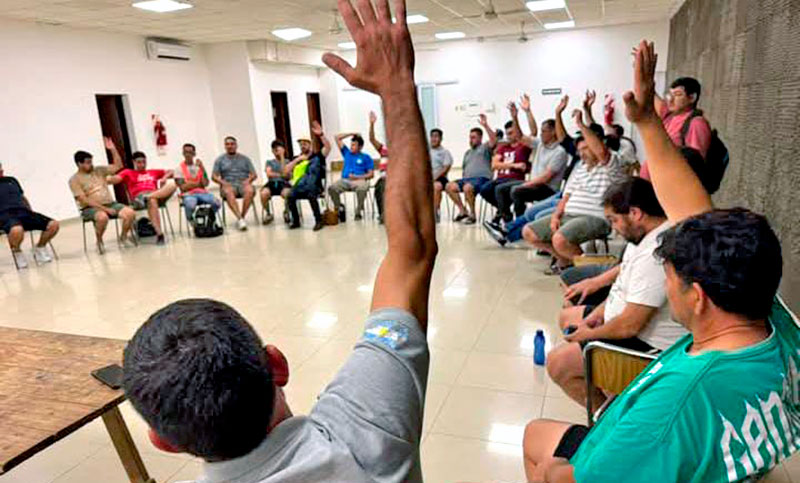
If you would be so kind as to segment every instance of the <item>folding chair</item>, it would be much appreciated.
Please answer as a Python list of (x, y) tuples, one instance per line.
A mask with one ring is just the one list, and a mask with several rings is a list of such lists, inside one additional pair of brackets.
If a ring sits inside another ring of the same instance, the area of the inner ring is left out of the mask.
[[(159, 212), (160, 214), (162, 227), (167, 226), (169, 227), (170, 233), (173, 239), (175, 236), (174, 229), (172, 223), (171, 218), (167, 204), (169, 199), (159, 202)], [(123, 185), (125, 190), (126, 195), (129, 201), (128, 205), (135, 210), (135, 212), (147, 211), (147, 207), (136, 209), (133, 205), (133, 198), (128, 190), (127, 186)]]
[[(227, 226), (226, 209), (227, 211), (227, 201), (223, 195), (222, 197), (222, 211), (223, 225)], [(251, 211), (255, 220), (256, 225), (260, 225), (260, 221), (258, 213), (259, 209), (255, 206), (251, 206)], [(256, 195), (253, 200), (253, 205), (257, 204), (256, 203), (256, 199), (258, 194), (257, 186), (253, 185)], [(243, 198), (242, 196), (236, 196), (235, 199), (239, 200)]]
[[(86, 233), (86, 225), (90, 223), (94, 226), (94, 220), (87, 220), (82, 216), (82, 211), (79, 206), (78, 210), (80, 219), (82, 223), (82, 229), (84, 252), (88, 254), (88, 249)], [(120, 237), (119, 220), (118, 214), (109, 218), (115, 222), (115, 227), (117, 242), (119, 244), (123, 243)], [(138, 238), (135, 232), (135, 228), (132, 227), (131, 232), (133, 236), (133, 241), (138, 247)], [(134, 227), (135, 225), (135, 219), (134, 221)]]
[[(601, 389), (615, 395), (620, 394), (652, 361), (656, 359), (656, 355), (636, 351), (619, 347), (599, 341), (594, 341), (587, 344), (583, 351), (585, 370), (585, 375), (587, 383), (587, 417), (589, 427), (593, 426), (595, 421), (595, 410), (592, 406), (592, 395), (595, 388)], [(612, 401), (611, 397), (597, 412), (601, 412)]]
[[(53, 254), (55, 260), (59, 260), (59, 256), (52, 243), (51, 240), (48, 244)], [(31, 242), (31, 246), (32, 250), (36, 247), (33, 232), (29, 231), (30, 238)], [(19, 270), (19, 266), (12, 250), (12, 259), (14, 262), (16, 270)], [(7, 233), (0, 229), (0, 236), (7, 236)], [(35, 257), (33, 261), (36, 261)]]

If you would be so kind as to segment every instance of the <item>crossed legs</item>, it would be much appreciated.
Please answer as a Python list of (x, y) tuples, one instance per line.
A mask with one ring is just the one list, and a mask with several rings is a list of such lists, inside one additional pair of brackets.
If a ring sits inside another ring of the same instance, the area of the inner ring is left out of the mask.
[(468, 215), (477, 218), (475, 205), (477, 192), (474, 185), (470, 183), (464, 183), (463, 190), (467, 204), (466, 208), (462, 200), (460, 194), (459, 184), (456, 182), (449, 182), (446, 187), (446, 192), (455, 205), (459, 210), (459, 215)]

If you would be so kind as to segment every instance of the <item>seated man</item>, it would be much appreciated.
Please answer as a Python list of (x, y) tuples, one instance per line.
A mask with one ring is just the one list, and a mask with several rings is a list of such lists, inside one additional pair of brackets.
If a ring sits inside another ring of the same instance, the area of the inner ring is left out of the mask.
[(105, 251), (103, 236), (110, 219), (118, 218), (122, 219), (122, 228), (120, 238), (123, 244), (136, 243), (131, 234), (132, 227), (135, 217), (134, 210), (120, 203), (114, 201), (108, 188), (108, 177), (117, 173), (123, 168), (123, 163), (115, 145), (109, 138), (105, 138), (105, 147), (112, 153), (112, 165), (93, 167), (93, 157), (90, 153), (83, 151), (75, 152), (74, 160), (78, 170), (69, 180), (69, 187), (78, 205), (83, 221), (93, 221), (95, 228), (98, 253), (102, 255)]
[(314, 121), (312, 125), (312, 134), (316, 136), (321, 140), (322, 148), (320, 152), (312, 153), (313, 145), (309, 139), (303, 139), (299, 141), (301, 152), (299, 157), (287, 165), (286, 172), (293, 171), (300, 162), (307, 162), (305, 170), (301, 177), (295, 182), (288, 195), (287, 202), (292, 222), (290, 229), (300, 228), (300, 216), (297, 202), (301, 199), (308, 199), (315, 219), (314, 232), (323, 229), (325, 225), (322, 219), (318, 199), (324, 192), (324, 182), (326, 175), (326, 158), (331, 149), (331, 144), (325, 135), (321, 126), (318, 122)]
[[(238, 153), (238, 143), (235, 137), (229, 136), (225, 138), (225, 153), (219, 156), (214, 163), (212, 178), (216, 183), (220, 185), (221, 193), (237, 220), (237, 226), (240, 231), (247, 231), (246, 216), (253, 202), (255, 195), (255, 190), (252, 184), (257, 179), (257, 174), (253, 164), (249, 157)], [(239, 197), (243, 199), (241, 211), (236, 201)]]
[(20, 244), (24, 241), (25, 231), (42, 231), (41, 235), (33, 253), (35, 261), (39, 263), (48, 263), (53, 260), (47, 249), (47, 245), (59, 231), (59, 223), (44, 215), (32, 211), (31, 206), (24, 194), (22, 187), (16, 179), (5, 175), (2, 164), (0, 162), (0, 230), (7, 235), (10, 247), (18, 268), (23, 270), (29, 266)]
[[(613, 345), (641, 352), (654, 353), (664, 351), (687, 333), (685, 328), (671, 320), (666, 297), (666, 277), (662, 263), (654, 255), (659, 236), (670, 227), (650, 183), (640, 178), (631, 178), (610, 187), (604, 198), (604, 207), (607, 218), (613, 227), (628, 243), (620, 266), (598, 276), (601, 280), (617, 275), (607, 299), (597, 307), (582, 304), (562, 310), (559, 323), (561, 330), (571, 327), (578, 329), (564, 337), (569, 343), (556, 348), (548, 355), (547, 370), (553, 381), (578, 403), (585, 405), (587, 400), (585, 372), (582, 353), (585, 343), (594, 340), (601, 340)], [(601, 407), (607, 397), (598, 390), (591, 394), (594, 409)]]
[[(487, 184), (481, 189), (480, 194), (488, 203), (497, 208), (497, 213), (491, 224), (499, 225), (501, 221), (509, 222), (512, 220), (510, 191), (512, 187), (523, 183), (527, 174), (530, 170), (530, 161), (531, 149), (521, 141), (522, 135), (517, 124), (513, 120), (506, 123), (505, 130), (507, 142), (498, 145), (492, 161), (492, 170), (497, 172), (497, 178)], [(512, 119), (517, 118), (517, 106), (512, 102), (508, 106)]]
[[(308, 416), (293, 416), (283, 389), (289, 381), (289, 363), (277, 347), (263, 344), (253, 328), (232, 307), (210, 300), (182, 300), (157, 311), (138, 331), (125, 349), (123, 386), (129, 401), (150, 426), (150, 438), (158, 448), (174, 452), (185, 452), (205, 460), (203, 483), (309, 482), (422, 482), (420, 446), (430, 356), (426, 339), (430, 283), (437, 251), (429, 159), (413, 82), (412, 49), (403, 8), (396, 9), (397, 23), (392, 23), (388, 8), (381, 10), (378, 28), (364, 29), (353, 9), (342, 9), (346, 24), (359, 29), (352, 34), (358, 45), (359, 66), (352, 70), (341, 58), (327, 53), (323, 60), (333, 69), (345, 74), (352, 84), (378, 87), (387, 116), (389, 141), (393, 147), (386, 211), (388, 251), (376, 278), (372, 307), (363, 336), (346, 363), (318, 399)], [(382, 54), (386, 51), (399, 53), (388, 58)], [(393, 67), (385, 62), (405, 62)]]
[(123, 183), (130, 197), (130, 202), (134, 210), (146, 210), (155, 230), (158, 245), (165, 245), (165, 239), (162, 228), (159, 207), (165, 203), (176, 191), (176, 185), (164, 183), (159, 189), (161, 182), (173, 177), (174, 172), (160, 169), (147, 169), (147, 162), (146, 155), (142, 152), (136, 152), (132, 154), (134, 169), (126, 169), (108, 178), (109, 185)]
[[(445, 187), (448, 195), (456, 206), (459, 212), (454, 221), (470, 225), (475, 224), (477, 220), (477, 215), (475, 203), (477, 195), (486, 184), (490, 182), (493, 175), (491, 164), (494, 149), (497, 145), (497, 137), (495, 131), (489, 126), (486, 114), (480, 114), (480, 124), (483, 128), (474, 128), (470, 131), (469, 142), (470, 147), (465, 153), (463, 159), (463, 178), (455, 182), (451, 182)], [(486, 143), (482, 142), (484, 129), (490, 138)], [(460, 192), (464, 192), (467, 203), (467, 208), (461, 200)]]
[[(363, 138), (357, 133), (344, 133), (336, 136), (336, 141), (344, 159), (344, 165), (341, 178), (330, 186), (328, 190), (335, 208), (339, 214), (340, 222), (346, 222), (346, 216), (345, 208), (341, 200), (341, 195), (346, 192), (356, 191), (357, 203), (355, 221), (363, 219), (364, 203), (370, 188), (370, 181), (374, 176), (374, 163), (372, 158), (367, 154), (363, 152), (364, 142)], [(349, 137), (351, 138), (350, 149), (345, 146), (343, 140)]]
[(603, 195), (611, 185), (626, 178), (619, 155), (607, 149), (596, 133), (583, 123), (581, 112), (576, 110), (575, 115), (576, 123), (580, 126), (583, 136), (575, 142), (583, 162), (572, 172), (564, 191), (564, 196), (553, 215), (532, 222), (523, 229), (523, 238), (536, 248), (551, 253), (556, 259), (556, 264), (546, 273), (557, 273), (571, 265), (573, 258), (582, 254), (581, 243), (607, 236), (610, 232), (610, 226), (606, 220), (602, 205)]
[[(280, 196), (286, 200), (291, 189), (290, 180), (292, 173), (287, 170), (288, 161), (286, 157), (286, 147), (283, 142), (279, 140), (272, 141), (271, 148), (275, 159), (266, 161), (265, 166), (265, 173), (268, 181), (260, 191), (260, 196), (263, 209), (267, 214), (261, 222), (265, 225), (271, 224), (274, 219), (274, 215), (271, 211), (269, 202), (272, 196)], [(288, 224), (290, 220), (288, 209), (284, 209), (284, 221)], [(309, 140), (300, 140), (303, 141), (311, 141)]]
[(440, 208), (442, 197), (442, 192), (449, 182), (447, 176), (453, 164), (453, 159), (450, 151), (442, 146), (443, 130), (436, 128), (431, 130), (430, 135), (430, 154), (434, 185), (434, 204), (437, 222), (440, 220)]
[(211, 205), (215, 213), (221, 208), (221, 203), (206, 189), (209, 184), (209, 178), (207, 173), (201, 160), (196, 157), (196, 147), (192, 144), (188, 143), (183, 146), (184, 161), (181, 162), (174, 174), (176, 183), (180, 189), (187, 220), (190, 224), (194, 223), (193, 217), (195, 208), (199, 205)]
[(800, 404), (797, 398), (800, 334), (796, 321), (776, 296), (783, 270), (780, 243), (764, 217), (743, 209), (715, 210), (700, 181), (670, 141), (653, 107), (657, 58), (651, 44), (643, 42), (636, 51), (634, 92), (625, 94), (627, 116), (641, 133), (650, 161), (654, 188), (673, 228), (663, 233), (656, 254), (665, 264), (667, 297), (674, 317), (691, 332), (663, 353), (616, 398), (592, 428), (549, 420), (536, 420), (527, 426), (524, 441), (525, 469), (529, 481), (568, 482), (668, 481), (672, 482), (755, 481), (798, 449), (796, 437), (800, 432)]
[[(531, 109), (531, 101), (527, 94), (522, 97), (521, 107), (526, 114), (532, 136), (523, 136), (522, 143), (530, 147), (534, 153), (532, 168), (532, 178), (519, 185), (511, 187), (509, 194), (513, 203), (515, 217), (523, 216), (528, 202), (534, 202), (543, 200), (555, 194), (560, 190), (569, 159), (568, 154), (557, 138), (556, 133), (556, 122), (553, 118), (545, 120), (542, 124), (541, 129), (537, 130), (536, 122)], [(519, 122), (515, 117), (514, 122)], [(536, 136), (540, 131), (540, 137)]]
[(380, 176), (375, 185), (375, 200), (379, 214), (379, 224), (384, 224), (384, 197), (386, 182), (386, 173), (388, 168), (389, 156), (388, 148), (381, 142), (377, 138), (375, 132), (375, 124), (377, 121), (377, 115), (371, 111), (369, 115), (370, 128), (369, 129), (369, 139), (374, 148), (379, 154), (380, 158), (379, 167)]

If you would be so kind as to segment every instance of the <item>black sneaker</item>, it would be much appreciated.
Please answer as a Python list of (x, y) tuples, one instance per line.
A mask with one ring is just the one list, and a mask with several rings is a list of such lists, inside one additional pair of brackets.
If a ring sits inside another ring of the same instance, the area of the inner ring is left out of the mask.
[(287, 225), (291, 223), (291, 218), (290, 214), (288, 210), (285, 210), (283, 213), (283, 218), (286, 225), (287, 223)]
[(472, 225), (476, 224), (477, 220), (474, 216), (468, 216), (463, 222), (464, 225)]
[(162, 234), (157, 236), (156, 243), (159, 246), (164, 246), (166, 243), (164, 234)]
[(483, 226), (490, 236), (502, 247), (503, 247), (509, 242), (505, 237), (502, 232), (494, 228), (490, 222), (484, 222)]
[(362, 212), (361, 214), (360, 212), (356, 214), (354, 218), (355, 221), (361, 221), (363, 218)]
[(500, 222), (496, 222), (493, 220), (491, 221), (486, 221), (484, 222), (484, 226), (496, 231), (500, 233), (504, 236), (507, 234), (504, 229)]
[(301, 224), (299, 223), (292, 223), (289, 227), (290, 230), (293, 230), (301, 228)]
[(463, 213), (458, 215), (454, 218), (454, 222), (461, 222), (470, 218), (469, 215)]
[(338, 212), (339, 218), (339, 222), (341, 223), (345, 223), (346, 221), (346, 211), (343, 205), (339, 210)]
[(321, 230), (325, 228), (325, 224), (320, 220), (319, 222), (318, 220), (314, 226), (313, 231), (316, 232)]

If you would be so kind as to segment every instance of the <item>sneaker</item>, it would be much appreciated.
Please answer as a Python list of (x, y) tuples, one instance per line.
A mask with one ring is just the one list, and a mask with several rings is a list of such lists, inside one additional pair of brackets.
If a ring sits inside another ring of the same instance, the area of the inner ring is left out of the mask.
[(316, 232), (321, 230), (325, 228), (325, 225), (321, 220), (316, 222), (313, 228), (313, 231)]
[(492, 239), (496, 241), (503, 248), (508, 242), (504, 235), (498, 230), (493, 227), (490, 222), (485, 222), (483, 225), (485, 229)]
[(360, 212), (356, 214), (354, 218), (355, 221), (361, 221), (363, 218), (363, 214)]
[(545, 250), (537, 250), (536, 253), (537, 256), (548, 257), (552, 256), (551, 255), (550, 253)]
[(344, 206), (343, 206), (338, 209), (339, 221), (341, 223), (345, 223), (346, 221), (346, 210)]
[(267, 225), (271, 224), (274, 220), (274, 216), (272, 214), (268, 214), (263, 218), (262, 223), (263, 225)]
[(288, 225), (289, 224), (291, 223), (291, 219), (290, 214), (288, 210), (283, 211), (283, 215), (284, 223)]
[(468, 217), (464, 219), (463, 224), (466, 225), (472, 225), (476, 224), (477, 220), (474, 216), (466, 216)]
[(505, 234), (504, 230), (500, 222), (497, 222), (494, 220), (490, 221), (486, 221), (484, 222), (484, 226), (498, 232)]
[(247, 224), (247, 222), (243, 219), (239, 219), (237, 222), (237, 228), (241, 231), (245, 231), (248, 229)]
[(21, 270), (23, 269), (27, 269), (29, 265), (26, 257), (22, 251), (17, 252), (13, 252), (13, 254), (17, 268)]
[(469, 215), (465, 214), (466, 213), (461, 213), (454, 218), (454, 222), (461, 222), (470, 218)]
[(54, 261), (48, 252), (46, 247), (36, 247), (34, 250), (34, 258), (36, 262), (41, 264), (48, 263)]
[(293, 230), (301, 228), (301, 224), (299, 223), (292, 223), (289, 227), (290, 230)]
[(166, 243), (164, 234), (160, 234), (162, 235), (158, 235), (156, 241), (156, 245), (160, 246), (164, 246)]

